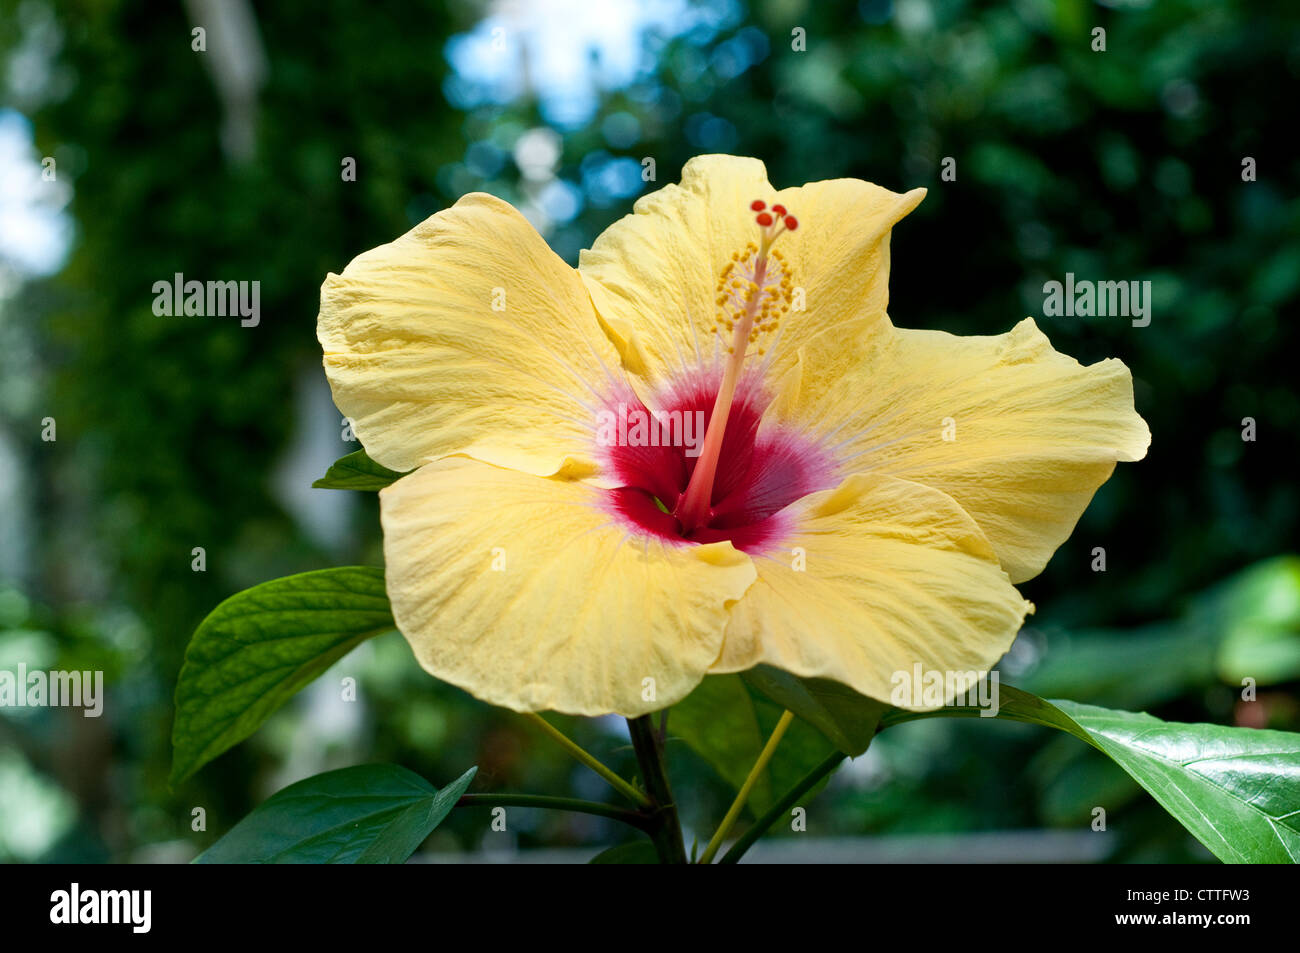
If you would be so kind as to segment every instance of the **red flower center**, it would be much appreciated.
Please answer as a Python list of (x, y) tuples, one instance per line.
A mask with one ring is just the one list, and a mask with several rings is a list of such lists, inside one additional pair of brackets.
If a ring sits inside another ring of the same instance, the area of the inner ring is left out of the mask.
[(690, 481), (718, 392), (717, 374), (700, 374), (695, 380), (673, 389), (653, 415), (640, 400), (627, 394), (607, 406), (606, 421), (626, 421), (625, 427), (611, 426), (600, 441), (607, 469), (622, 485), (608, 492), (612, 512), (633, 530), (682, 544), (729, 541), (738, 549), (752, 553), (771, 547), (790, 527), (781, 511), (799, 498), (833, 484), (831, 459), (813, 440), (786, 427), (761, 422), (768, 400), (750, 377), (742, 381), (730, 410), (704, 522), (688, 531), (674, 514)]

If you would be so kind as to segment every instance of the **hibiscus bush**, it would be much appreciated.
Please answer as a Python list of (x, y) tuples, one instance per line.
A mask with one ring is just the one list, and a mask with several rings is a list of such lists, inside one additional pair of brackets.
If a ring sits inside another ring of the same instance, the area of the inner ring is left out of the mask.
[[(531, 792), (471, 793), (475, 766), (441, 787), (395, 764), (349, 767), (299, 781), (271, 797), (203, 854), (201, 860), (404, 862), (455, 807), (549, 807), (619, 820), (646, 836), (601, 852), (594, 862), (732, 863), (848, 757), (862, 756), (878, 732), (917, 718), (977, 716), (1025, 721), (1065, 732), (1109, 757), (1225, 862), (1288, 862), (1300, 847), (1299, 733), (1166, 722), (1145, 714), (1039, 698), (991, 674), (1033, 608), (1012, 586), (1038, 575), (1118, 461), (1144, 457), (1151, 435), (1134, 408), (1130, 371), (1115, 359), (1084, 366), (1054, 350), (1030, 318), (1001, 336), (972, 338), (895, 328), (886, 312), (890, 229), (923, 198), (844, 178), (775, 191), (759, 161), (715, 154), (687, 162), (681, 182), (645, 196), (569, 269), (512, 206), (476, 192), (324, 281), (318, 330), (334, 398), (365, 448), (337, 462), (316, 487), (379, 491), (386, 567), (324, 570), (267, 583), (228, 599), (198, 629), (179, 679), (175, 733), (177, 781), (257, 728), (272, 710), (359, 642), (396, 627), (428, 673), (529, 718), (624, 798), (625, 806)], [(685, 709), (685, 739), (737, 784), (735, 799), (705, 846), (687, 851), (664, 755), (675, 706)], [(547, 722), (540, 712), (626, 717), (638, 776), (623, 777)], [(728, 837), (762, 780), (765, 808), (739, 838)], [(785, 754), (781, 743), (795, 721), (814, 739)], [(818, 761), (784, 791), (778, 779), (814, 753)], [(760, 704), (780, 712), (770, 733), (758, 730)]]

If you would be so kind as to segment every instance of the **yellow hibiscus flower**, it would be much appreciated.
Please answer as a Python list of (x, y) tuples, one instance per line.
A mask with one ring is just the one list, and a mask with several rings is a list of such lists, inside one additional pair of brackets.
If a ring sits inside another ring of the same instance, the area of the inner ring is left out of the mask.
[(487, 701), (516, 710), (637, 716), (678, 702), (709, 673), (741, 671), (764, 662), (798, 675), (832, 678), (868, 696), (888, 701), (895, 672), (985, 672), (1006, 651), (1030, 607), (1012, 586), (1039, 573), (1116, 464), (1144, 456), (1150, 433), (1134, 408), (1130, 372), (1116, 359), (1085, 367), (1054, 349), (1029, 318), (1002, 335), (976, 338), (894, 327), (886, 313), (890, 231), (925, 195), (921, 188), (901, 195), (856, 179), (829, 180), (776, 191), (755, 159), (704, 155), (687, 163), (680, 182), (643, 197), (568, 268), (514, 207), (487, 194), (471, 194), (396, 240), (358, 257), (323, 284), (318, 333), (335, 402), (374, 461), (409, 474), (380, 493), (388, 590), (396, 621), (425, 670)]

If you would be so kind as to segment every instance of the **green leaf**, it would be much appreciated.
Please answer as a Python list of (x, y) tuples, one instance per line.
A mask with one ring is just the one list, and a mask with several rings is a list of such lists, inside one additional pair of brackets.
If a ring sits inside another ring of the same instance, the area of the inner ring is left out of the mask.
[[(764, 813), (782, 796), (807, 776), (809, 772), (828, 757), (836, 748), (822, 732), (800, 718), (795, 718), (786, 731), (768, 765), (767, 772), (771, 782), (772, 797), (769, 802), (754, 801), (752, 795), (748, 806), (756, 817)], [(785, 709), (747, 685), (759, 721), (760, 733), (765, 743), (776, 727)]]
[(347, 567), (304, 573), (268, 582), (238, 593), (221, 603), (198, 627), (187, 649), (176, 689), (171, 784), (179, 783), (213, 759), (254, 732), (286, 700), (361, 642), (394, 627), (381, 568)]
[(772, 667), (763, 665), (743, 673), (742, 678), (762, 694), (817, 728), (839, 750), (852, 758), (862, 754), (870, 744), (880, 717), (889, 706), (866, 697), (835, 681), (819, 678), (801, 678)]
[[(1112, 710), (1065, 701), (1050, 702), (1006, 685), (1000, 687), (998, 718), (1048, 726), (1070, 733), (1110, 757), (1222, 861), (1240, 863), (1283, 863), (1300, 861), (1300, 733), (1166, 722), (1146, 714)], [(931, 712), (917, 713), (892, 709), (881, 721), (886, 726), (925, 717), (977, 717), (979, 708), (950, 707)]]
[(200, 863), (404, 863), (451, 810), (470, 784), (477, 768), (472, 768), (440, 791), (408, 769), (389, 763), (351, 767), (327, 772), (290, 785), (262, 803), (194, 862)]
[[(681, 739), (716, 770), (733, 790), (739, 790), (767, 740), (761, 732), (753, 700), (738, 675), (707, 676), (690, 695), (671, 709), (668, 722), (671, 735)], [(766, 773), (756, 782), (750, 799), (755, 806), (769, 804), (771, 797), (769, 778)]]
[[(752, 689), (737, 675), (707, 676), (689, 697), (673, 707), (668, 722), (671, 736), (684, 742), (711, 766), (734, 791), (740, 789), (779, 720), (783, 709)], [(819, 731), (802, 721), (796, 719), (781, 740), (765, 772), (758, 776), (746, 806), (756, 817), (767, 810), (781, 794), (793, 786), (830, 753), (832, 746)]]
[(591, 859), (589, 864), (659, 864), (659, 859), (653, 843), (648, 840), (643, 839), (606, 849)]
[(324, 476), (311, 484), (315, 488), (367, 491), (376, 491), (384, 488), (406, 474), (388, 469), (372, 460), (364, 450), (358, 450), (341, 458), (331, 465)]

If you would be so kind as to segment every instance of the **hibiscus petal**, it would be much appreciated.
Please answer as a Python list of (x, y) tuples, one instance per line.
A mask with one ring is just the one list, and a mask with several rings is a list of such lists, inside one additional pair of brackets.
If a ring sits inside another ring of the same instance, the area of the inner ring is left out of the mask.
[[(533, 476), (454, 456), (426, 466), (380, 493), (388, 590), (397, 623), (424, 669), (488, 702), (521, 711), (554, 710), (580, 715), (639, 715), (675, 703), (697, 686), (720, 651), (728, 604), (740, 598), (756, 577), (750, 558), (727, 543), (680, 545), (631, 536), (611, 519), (602, 491), (582, 482)], [(653, 679), (653, 698), (648, 696), (646, 679)]]
[(827, 441), (843, 467), (897, 476), (940, 489), (954, 498), (980, 525), (1013, 583), (1035, 577), (1072, 530), (1098, 487), (1110, 476), (1117, 461), (1141, 460), (1150, 442), (1150, 431), (1135, 409), (1131, 373), (1122, 362), (1111, 358), (1087, 367), (1056, 351), (1030, 318), (1005, 334), (994, 336), (956, 336), (940, 331), (897, 329), (882, 324), (856, 369), (818, 399), (801, 399), (788, 412), (807, 421), (838, 421)]
[(406, 470), (448, 454), (462, 452), (498, 464), (548, 476), (560, 470), (567, 458), (589, 457), (595, 390), (607, 380), (607, 367), (617, 368), (618, 356), (601, 331), (583, 283), (512, 206), (487, 194), (475, 193), (431, 217), (395, 241), (360, 255), (340, 275), (330, 274), (322, 287), (318, 334), (335, 402), (372, 458), (391, 469)]
[(759, 159), (709, 154), (691, 159), (683, 168), (681, 184), (667, 186), (638, 200), (633, 212), (611, 225), (580, 258), (579, 268), (609, 334), (619, 347), (627, 369), (650, 383), (680, 377), (687, 369), (709, 363), (715, 352), (716, 283), (725, 264), (760, 234), (748, 205), (755, 199), (782, 204), (798, 217), (798, 230), (782, 234), (775, 246), (788, 262), (794, 287), (802, 291), (807, 310), (786, 314), (778, 337), (754, 345), (767, 347), (774, 374), (783, 375), (803, 348), (805, 373), (815, 380), (837, 372), (845, 354), (853, 351), (855, 334), (864, 333), (873, 318), (883, 317), (887, 301), (890, 228), (924, 198), (923, 188), (901, 195), (857, 179), (828, 180), (775, 192)]
[(977, 524), (947, 495), (919, 484), (875, 474), (854, 474), (835, 488), (807, 496), (786, 510), (796, 528), (782, 543), (783, 554), (755, 559), (758, 579), (733, 610), (715, 672), (743, 671), (763, 662), (800, 676), (831, 678), (877, 700), (890, 701), (895, 672), (910, 675), (918, 662), (923, 672), (960, 673), (987, 671), (1008, 649), (1031, 605), (1014, 589)]

